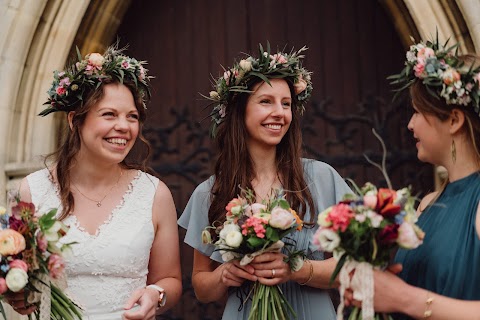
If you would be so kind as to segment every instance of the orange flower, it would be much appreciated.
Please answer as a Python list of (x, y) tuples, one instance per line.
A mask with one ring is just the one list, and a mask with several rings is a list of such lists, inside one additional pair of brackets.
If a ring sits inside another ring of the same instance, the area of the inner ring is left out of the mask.
[(303, 227), (303, 222), (302, 220), (298, 215), (295, 210), (294, 210), (290, 208), (291, 209), (289, 209), (293, 216), (295, 217), (297, 226), (296, 230), (301, 231)]
[(25, 239), (20, 233), (11, 229), (7, 229), (3, 230), (0, 230), (0, 254), (4, 256), (9, 255), (14, 255), (19, 253), (24, 250), (26, 246)]

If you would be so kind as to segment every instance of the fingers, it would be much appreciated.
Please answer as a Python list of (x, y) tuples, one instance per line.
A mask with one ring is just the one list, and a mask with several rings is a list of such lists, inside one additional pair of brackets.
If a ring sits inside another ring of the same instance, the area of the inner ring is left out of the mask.
[[(148, 319), (154, 319), (156, 306), (156, 301), (153, 301), (151, 297), (150, 297), (145, 289), (136, 290), (125, 306), (128, 306), (135, 298), (135, 300), (130, 308), (128, 308), (128, 311), (124, 312), (121, 318), (125, 320)], [(137, 308), (132, 308), (136, 301), (138, 304)], [(138, 293), (140, 294), (139, 298), (138, 295)]]
[(386, 269), (392, 273), (397, 274), (398, 274), (402, 271), (403, 267), (402, 265), (397, 263), (397, 264), (390, 265), (390, 266)]
[(237, 260), (236, 262), (232, 263), (228, 263), (222, 266), (221, 281), (227, 286), (233, 286), (237, 287), (242, 285), (245, 280), (257, 281), (257, 276), (251, 273), (255, 270), (250, 266), (240, 266)]
[(143, 288), (141, 289), (139, 289), (135, 290), (131, 296), (127, 301), (124, 306), (124, 309), (127, 310), (131, 309), (139, 300), (144, 290)]

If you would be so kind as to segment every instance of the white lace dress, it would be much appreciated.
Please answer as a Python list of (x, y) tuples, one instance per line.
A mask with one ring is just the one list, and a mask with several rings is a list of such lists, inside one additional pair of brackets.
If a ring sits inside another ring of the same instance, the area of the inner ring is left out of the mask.
[[(131, 183), (121, 202), (113, 211), (110, 217), (98, 230), (96, 235), (91, 235), (80, 227), (75, 216), (69, 216), (64, 221), (70, 228), (67, 234), (63, 239), (64, 242), (77, 242), (73, 246), (73, 256), (66, 258), (66, 270), (68, 287), (66, 292), (71, 297), (84, 309), (84, 319), (93, 320), (119, 320), (124, 311), (123, 307), (133, 291), (146, 285), (150, 251), (154, 237), (154, 229), (152, 221), (152, 206), (154, 197), (159, 180), (139, 170), (136, 176)], [(46, 212), (53, 208), (61, 208), (56, 186), (52, 183), (48, 170), (44, 169), (27, 176), (33, 202), (40, 212)]]

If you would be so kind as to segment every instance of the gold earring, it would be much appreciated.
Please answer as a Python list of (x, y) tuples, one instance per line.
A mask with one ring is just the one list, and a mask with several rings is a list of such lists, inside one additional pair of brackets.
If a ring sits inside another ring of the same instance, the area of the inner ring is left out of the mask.
[(453, 164), (457, 163), (456, 162), (456, 148), (454, 140), (452, 138), (451, 151), (451, 155)]

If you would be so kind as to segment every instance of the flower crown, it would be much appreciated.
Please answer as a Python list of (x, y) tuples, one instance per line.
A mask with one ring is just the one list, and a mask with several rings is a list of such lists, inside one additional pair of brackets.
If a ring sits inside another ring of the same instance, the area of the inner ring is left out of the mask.
[(270, 54), (270, 46), (268, 42), (266, 52), (259, 43), (259, 58), (249, 56), (235, 63), (232, 68), (225, 70), (223, 76), (214, 81), (214, 91), (210, 91), (209, 96), (203, 96), (212, 101), (213, 109), (210, 115), (212, 119), (212, 135), (214, 135), (218, 126), (223, 122), (232, 99), (239, 93), (246, 92), (251, 94), (248, 85), (252, 79), (257, 78), (270, 84), (269, 79), (280, 78), (290, 78), (293, 84), (297, 100), (296, 108), (302, 114), (306, 103), (310, 97), (313, 89), (311, 81), (311, 73), (302, 67), (301, 60), (305, 56), (300, 54), (307, 49), (304, 45), (299, 51), (288, 53), (278, 52), (274, 54)]
[(68, 68), (64, 71), (54, 71), (54, 79), (51, 87), (48, 92), (48, 101), (43, 104), (49, 106), (38, 115), (45, 116), (53, 112), (62, 111), (66, 112), (73, 111), (78, 107), (79, 103), (83, 103), (86, 93), (92, 90), (99, 88), (102, 82), (114, 79), (122, 83), (126, 80), (133, 82), (142, 97), (144, 109), (146, 100), (150, 99), (150, 95), (149, 82), (151, 77), (146, 75), (148, 70), (143, 67), (146, 63), (145, 61), (139, 61), (122, 54), (123, 49), (118, 49), (115, 45), (108, 48), (104, 54), (94, 53), (87, 54), (83, 60), (78, 48), (77, 49), (78, 62)]
[(436, 41), (431, 41), (423, 42), (410, 46), (410, 50), (406, 54), (405, 68), (398, 74), (387, 78), (393, 80), (391, 84), (402, 86), (397, 90), (397, 93), (411, 86), (417, 79), (421, 80), (428, 92), (433, 96), (437, 98), (443, 98), (447, 104), (451, 104), (467, 106), (472, 105), (476, 113), (480, 115), (480, 67), (474, 67), (475, 61), (469, 66), (462, 60), (457, 51), (458, 44), (447, 47), (448, 39), (444, 45), (439, 44), (437, 32)]

